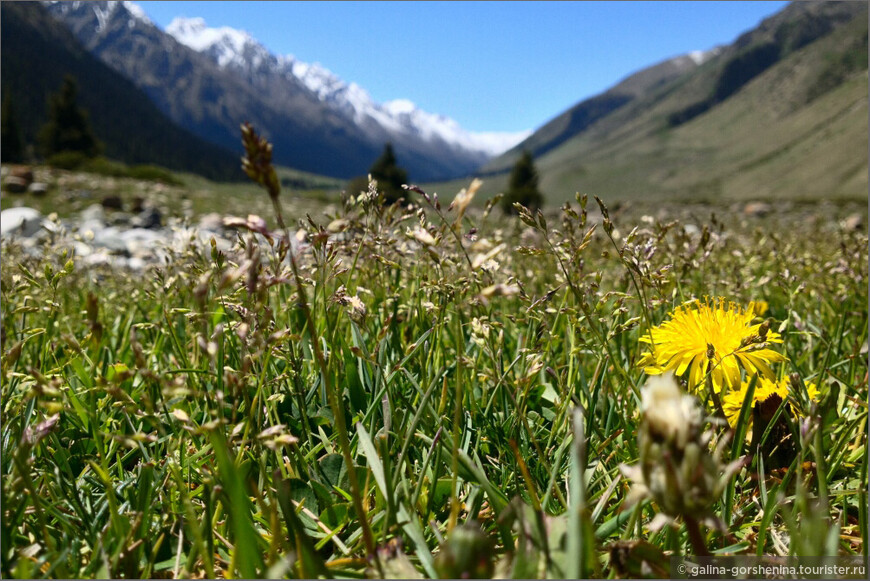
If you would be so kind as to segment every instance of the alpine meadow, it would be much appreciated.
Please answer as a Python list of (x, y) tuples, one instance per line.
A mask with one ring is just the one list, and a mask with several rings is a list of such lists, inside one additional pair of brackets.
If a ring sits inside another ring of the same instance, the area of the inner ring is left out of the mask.
[[(131, 3), (2, 3), (3, 140), (0, 483), (0, 572), (4, 578), (456, 578), (693, 578), (681, 563), (733, 557), (735, 563), (846, 563), (867, 567), (868, 461), (867, 6), (861, 2), (793, 2), (730, 45), (657, 64), (574, 106), (534, 132), (500, 137), (500, 150), (442, 116), (366, 102), (366, 125), (333, 104), (347, 91), (319, 101), (293, 62), (259, 57), (257, 73), (223, 64), (216, 49), (193, 49), (196, 21), (172, 38)], [(416, 140), (438, 121), (437, 141)], [(249, 103), (251, 117), (233, 118), (240, 103)], [(837, 577), (866, 578), (859, 568)]]

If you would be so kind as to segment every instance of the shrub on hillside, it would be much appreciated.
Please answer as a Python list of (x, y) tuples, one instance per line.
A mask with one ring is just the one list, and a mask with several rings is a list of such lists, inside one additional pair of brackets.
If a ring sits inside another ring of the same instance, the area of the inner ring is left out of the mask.
[(136, 179), (152, 181), (157, 181), (169, 185), (181, 185), (184, 183), (167, 169), (158, 166), (147, 164), (145, 165), (135, 165), (128, 168), (126, 172), (127, 176)]
[(76, 151), (63, 151), (49, 156), (46, 160), (47, 165), (56, 169), (71, 170), (75, 170), (81, 168), (87, 158), (84, 153)]

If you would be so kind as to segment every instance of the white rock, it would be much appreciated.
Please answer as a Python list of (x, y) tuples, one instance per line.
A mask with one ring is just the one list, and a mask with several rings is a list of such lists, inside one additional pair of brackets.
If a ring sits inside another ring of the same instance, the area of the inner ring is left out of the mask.
[(100, 251), (98, 252), (94, 252), (85, 257), (84, 258), (84, 264), (88, 266), (93, 266), (106, 265), (111, 264), (111, 257), (104, 251)]
[(80, 212), (80, 219), (81, 223), (92, 221), (97, 221), (104, 225), (105, 221), (105, 212), (101, 204), (92, 204)]
[(214, 212), (208, 213), (202, 216), (199, 221), (199, 230), (213, 232), (215, 233), (223, 231), (223, 218), (221, 214)]
[(29, 192), (35, 195), (44, 195), (48, 190), (48, 186), (46, 183), (38, 182), (32, 182), (28, 188)]
[(105, 248), (112, 251), (124, 253), (128, 252), (127, 244), (121, 236), (120, 231), (115, 227), (108, 227), (104, 229), (94, 233), (93, 245), (96, 246)]
[(158, 231), (142, 228), (134, 228), (120, 232), (120, 237), (126, 245), (128, 251), (131, 255), (145, 257), (153, 256), (156, 246), (164, 240), (165, 236)]
[(146, 261), (141, 258), (137, 257), (132, 257), (126, 260), (126, 265), (129, 269), (139, 271), (143, 270), (146, 266)]
[(35, 235), (41, 231), (44, 223), (48, 223), (37, 210), (27, 207), (8, 208), (0, 213), (0, 235), (7, 237), (15, 236), (30, 237)]

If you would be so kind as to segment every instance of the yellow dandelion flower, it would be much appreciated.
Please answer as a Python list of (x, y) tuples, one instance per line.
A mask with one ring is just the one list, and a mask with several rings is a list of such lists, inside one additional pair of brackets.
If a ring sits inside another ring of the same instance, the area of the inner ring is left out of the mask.
[(770, 343), (782, 343), (781, 335), (769, 329), (766, 323), (752, 325), (752, 320), (757, 316), (756, 303), (746, 309), (720, 298), (702, 303), (696, 299), (677, 307), (668, 320), (641, 336), (639, 340), (650, 345), (650, 351), (644, 354), (638, 364), (651, 376), (672, 370), (678, 377), (688, 373), (688, 386), (691, 391), (704, 386), (706, 376), (709, 371), (715, 392), (740, 388), (742, 367), (749, 375), (757, 373), (772, 380), (774, 376), (769, 364), (787, 360), (784, 356), (769, 348)]
[[(779, 407), (781, 401), (788, 398), (790, 387), (789, 378), (784, 378), (777, 382), (759, 376), (753, 396), (753, 407), (760, 404), (765, 406), (771, 414)], [(735, 390), (723, 396), (722, 401), (723, 410), (729, 423), (732, 427), (736, 426), (742, 406), (747, 394), (749, 381), (744, 381), (739, 390)], [(806, 388), (810, 401), (817, 401), (820, 394), (815, 383), (807, 383)], [(797, 416), (801, 412), (791, 403), (792, 412)], [(748, 418), (748, 426), (752, 425), (752, 414)]]

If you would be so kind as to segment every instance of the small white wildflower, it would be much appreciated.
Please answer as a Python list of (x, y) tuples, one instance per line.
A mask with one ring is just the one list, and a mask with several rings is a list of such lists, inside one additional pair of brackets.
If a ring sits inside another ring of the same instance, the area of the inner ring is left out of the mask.
[(476, 269), (480, 267), (492, 259), (500, 253), (507, 246), (504, 244), (500, 244), (483, 254), (477, 254), (472, 261), (472, 268)]

